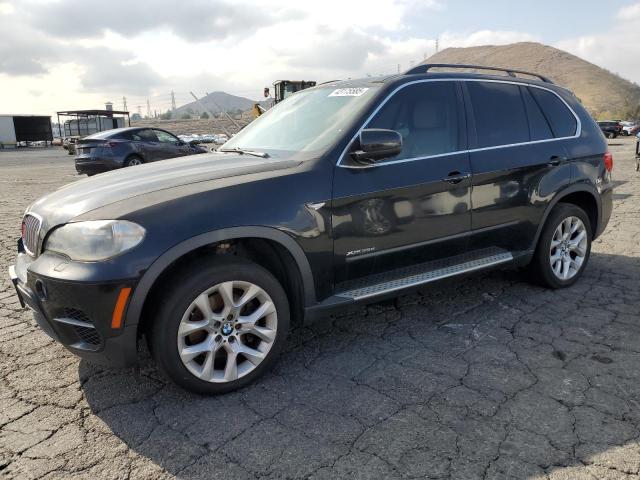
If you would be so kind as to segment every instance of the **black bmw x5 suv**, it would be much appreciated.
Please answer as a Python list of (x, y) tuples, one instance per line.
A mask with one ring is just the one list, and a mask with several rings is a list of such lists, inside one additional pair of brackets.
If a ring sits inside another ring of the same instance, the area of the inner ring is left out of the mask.
[(292, 95), (245, 128), (217, 152), (150, 164), (72, 183), (38, 200), (25, 211), (17, 261), (10, 273), (21, 301), (31, 309), (43, 330), (80, 357), (117, 366), (136, 365), (138, 341), (145, 338), (158, 365), (176, 383), (195, 392), (220, 393), (246, 385), (271, 367), (283, 346), (291, 325), (361, 302), (375, 301), (442, 279), (495, 267), (527, 267), (531, 279), (551, 289), (572, 286), (586, 269), (592, 241), (605, 230), (612, 208), (611, 156), (601, 131), (573, 94), (542, 77), (512, 70), (489, 75), (439, 70), (423, 64), (399, 76), (327, 83)]

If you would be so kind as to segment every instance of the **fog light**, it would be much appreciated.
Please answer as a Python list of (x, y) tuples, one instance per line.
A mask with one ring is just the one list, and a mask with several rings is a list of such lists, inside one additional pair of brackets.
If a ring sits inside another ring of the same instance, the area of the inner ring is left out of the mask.
[(47, 290), (45, 286), (43, 281), (39, 279), (38, 278), (35, 282), (35, 290), (38, 297), (41, 301), (46, 301), (48, 297)]

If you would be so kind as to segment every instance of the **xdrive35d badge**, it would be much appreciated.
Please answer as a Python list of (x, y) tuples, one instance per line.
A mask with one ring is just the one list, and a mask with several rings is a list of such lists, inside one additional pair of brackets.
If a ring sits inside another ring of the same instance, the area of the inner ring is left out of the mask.
[(257, 379), (275, 363), (291, 327), (360, 302), (372, 302), (451, 277), (496, 267), (526, 267), (529, 279), (549, 288), (564, 288), (576, 283), (587, 267), (592, 241), (604, 231), (611, 214), (613, 160), (602, 132), (572, 93), (533, 73), (482, 67), (488, 74), (462, 73), (454, 66), (420, 65), (401, 75), (326, 83), (291, 95), (230, 139), (218, 152), (180, 158), (104, 173), (66, 186), (38, 200), (25, 211), (16, 263), (9, 271), (21, 302), (32, 310), (39, 325), (49, 335), (82, 358), (115, 366), (135, 366), (140, 342), (147, 342), (158, 367), (177, 384), (192, 391), (215, 394), (237, 389)]

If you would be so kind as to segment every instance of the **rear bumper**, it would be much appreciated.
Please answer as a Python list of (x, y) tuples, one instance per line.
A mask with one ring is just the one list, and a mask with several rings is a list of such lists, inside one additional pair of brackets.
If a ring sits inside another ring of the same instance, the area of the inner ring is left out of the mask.
[(601, 200), (600, 217), (598, 224), (598, 227), (594, 235), (594, 239), (600, 236), (604, 231), (610, 219), (612, 214), (613, 204), (613, 187), (603, 191), (600, 196)]
[(111, 328), (111, 320), (118, 295), (122, 288), (131, 287), (132, 282), (94, 283), (62, 281), (34, 274), (29, 270), (27, 282), (20, 279), (13, 265), (9, 270), (9, 275), (22, 306), (30, 310), (39, 326), (46, 334), (78, 356), (95, 363), (113, 367), (129, 367), (137, 364), (137, 325), (125, 326), (115, 329)]
[(121, 163), (111, 157), (76, 157), (75, 162), (75, 167), (78, 174), (92, 174), (105, 172), (122, 167)]

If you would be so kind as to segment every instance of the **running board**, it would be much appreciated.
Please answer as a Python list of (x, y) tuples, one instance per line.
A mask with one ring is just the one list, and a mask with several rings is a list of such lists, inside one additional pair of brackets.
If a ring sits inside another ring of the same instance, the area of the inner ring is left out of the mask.
[(442, 260), (433, 261), (398, 269), (382, 274), (375, 275), (353, 282), (346, 282), (341, 285), (342, 289), (334, 296), (356, 301), (432, 282), (450, 277), (475, 271), (506, 263), (512, 261), (513, 257), (510, 252), (496, 248), (490, 248), (477, 251)]

